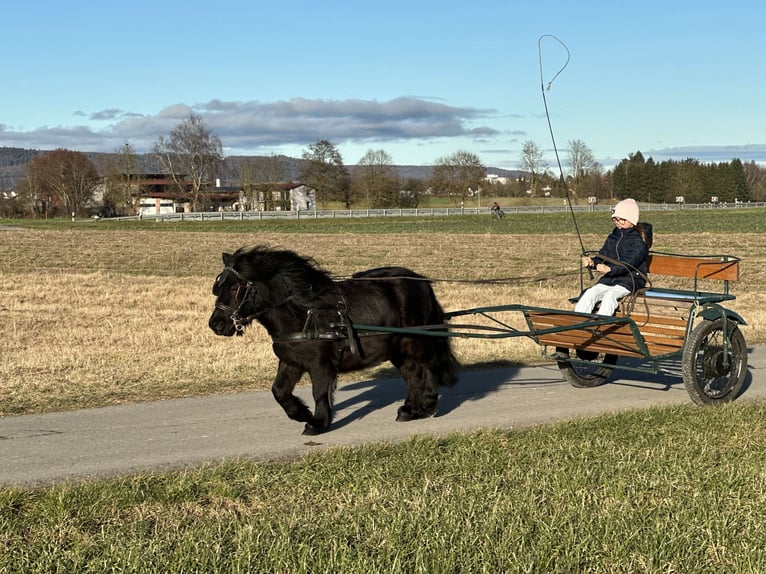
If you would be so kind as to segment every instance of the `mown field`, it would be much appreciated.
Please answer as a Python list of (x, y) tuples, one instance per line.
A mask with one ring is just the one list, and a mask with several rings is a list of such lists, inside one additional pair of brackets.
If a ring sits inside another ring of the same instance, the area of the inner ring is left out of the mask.
[[(193, 471), (138, 475), (91, 483), (0, 489), (0, 572), (766, 572), (766, 473), (766, 405), (741, 400), (723, 408), (676, 407), (646, 410), (525, 430), (482, 432), (436, 439), (416, 436), (406, 443), (318, 453), (290, 463), (233, 462)], [(481, 218), (345, 221), (330, 229), (314, 222), (281, 224), (115, 224), (107, 222), (0, 222), (0, 337), (0, 412), (2, 416), (269, 387), (275, 366), (267, 340), (258, 328), (237, 339), (215, 338), (206, 326), (213, 302), (209, 287), (220, 268), (220, 251), (257, 243), (287, 247), (312, 256), (337, 276), (384, 264), (406, 265), (435, 279), (436, 293), (447, 309), (518, 302), (559, 308), (579, 287), (579, 244), (567, 217), (551, 215), (494, 221)], [(765, 343), (764, 309), (766, 215), (761, 209), (725, 212), (653, 214), (656, 250), (700, 254), (729, 253), (743, 258), (742, 280), (732, 288), (739, 298), (730, 306), (749, 321), (744, 332), (749, 345)], [(457, 349), (466, 369), (540, 360), (540, 349), (524, 339), (460, 342)], [(602, 217), (578, 217), (586, 248), (598, 249), (609, 227)], [(506, 278), (500, 285), (473, 284), (472, 279)]]

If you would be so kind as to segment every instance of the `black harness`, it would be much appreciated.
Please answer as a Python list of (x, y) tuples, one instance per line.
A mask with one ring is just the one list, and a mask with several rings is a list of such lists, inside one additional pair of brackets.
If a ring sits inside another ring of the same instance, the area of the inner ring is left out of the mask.
[[(351, 353), (361, 356), (357, 333), (348, 315), (348, 308), (341, 289), (337, 286), (338, 299), (335, 310), (339, 321), (330, 321), (325, 331), (317, 323), (317, 308), (308, 308), (303, 328), (299, 332), (271, 339), (282, 342), (314, 340), (337, 340), (348, 339)], [(266, 313), (270, 309), (265, 309), (243, 317), (242, 312), (246, 303), (254, 303), (257, 292), (253, 282), (242, 275), (231, 266), (226, 266), (222, 272), (217, 276), (213, 286), (213, 294), (218, 297), (224, 284), (230, 276), (236, 280), (238, 287), (234, 297), (238, 304), (236, 308), (216, 301), (215, 307), (228, 315), (238, 333), (242, 333), (246, 325)], [(290, 302), (293, 297), (291, 296), (274, 307), (282, 306)]]

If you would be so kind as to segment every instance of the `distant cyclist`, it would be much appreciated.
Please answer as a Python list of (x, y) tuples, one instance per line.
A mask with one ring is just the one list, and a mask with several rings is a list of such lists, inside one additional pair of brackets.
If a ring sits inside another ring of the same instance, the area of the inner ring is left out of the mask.
[(499, 218), (503, 218), (504, 217), (504, 213), (499, 204), (498, 204), (496, 200), (491, 207), (491, 211), (492, 215)]

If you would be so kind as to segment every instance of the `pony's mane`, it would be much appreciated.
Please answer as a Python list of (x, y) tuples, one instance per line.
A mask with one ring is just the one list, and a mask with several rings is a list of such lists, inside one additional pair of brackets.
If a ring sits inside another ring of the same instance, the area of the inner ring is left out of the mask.
[(251, 247), (238, 249), (233, 255), (234, 267), (246, 277), (255, 281), (268, 281), (277, 277), (293, 292), (299, 292), (310, 290), (315, 293), (333, 284), (332, 278), (313, 258), (301, 256), (290, 250), (272, 248), (262, 245), (257, 245)]

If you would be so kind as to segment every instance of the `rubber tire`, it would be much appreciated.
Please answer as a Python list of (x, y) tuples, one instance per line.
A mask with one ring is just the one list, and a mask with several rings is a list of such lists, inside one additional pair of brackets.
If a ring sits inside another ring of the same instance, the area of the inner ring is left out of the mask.
[(693, 402), (699, 405), (705, 405), (729, 402), (735, 399), (742, 390), (747, 371), (747, 348), (744, 337), (736, 322), (728, 319), (727, 330), (729, 341), (729, 366), (725, 371), (722, 362), (723, 318), (712, 320), (703, 320), (693, 331), (685, 345), (682, 357), (682, 375), (685, 387)]
[[(580, 388), (591, 388), (599, 386), (605, 383), (614, 370), (614, 366), (618, 359), (618, 355), (606, 354), (600, 354), (592, 358), (588, 357), (592, 364), (587, 365), (583, 364), (574, 364), (567, 361), (558, 361), (558, 366), (564, 379), (568, 381), (573, 387)], [(556, 348), (557, 353), (569, 356), (569, 349), (565, 348)]]

